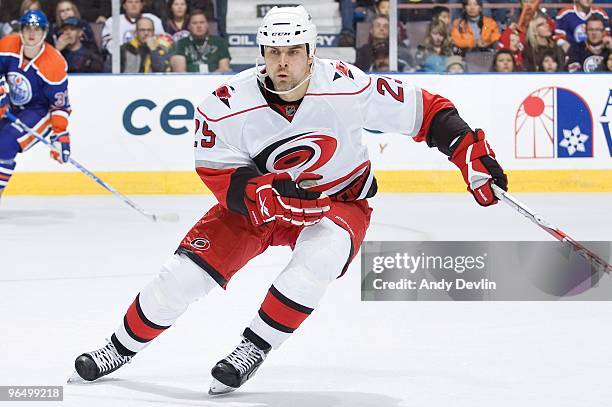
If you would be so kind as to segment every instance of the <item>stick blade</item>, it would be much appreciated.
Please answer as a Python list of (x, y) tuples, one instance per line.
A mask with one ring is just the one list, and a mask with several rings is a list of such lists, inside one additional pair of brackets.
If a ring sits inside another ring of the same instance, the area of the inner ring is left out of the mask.
[(152, 215), (152, 219), (153, 221), (172, 222), (177, 222), (179, 219), (179, 215), (176, 213), (167, 213), (163, 214), (156, 214)]

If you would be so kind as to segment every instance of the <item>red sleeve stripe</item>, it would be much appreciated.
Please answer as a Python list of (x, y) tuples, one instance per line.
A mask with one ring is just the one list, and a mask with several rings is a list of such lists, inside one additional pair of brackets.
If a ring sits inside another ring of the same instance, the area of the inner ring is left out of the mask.
[(430, 93), (425, 90), (421, 90), (422, 96), (422, 100), (423, 118), (420, 130), (414, 138), (416, 141), (420, 142), (425, 140), (430, 128), (431, 122), (437, 113), (442, 110), (456, 107), (449, 100), (439, 95), (435, 95)]

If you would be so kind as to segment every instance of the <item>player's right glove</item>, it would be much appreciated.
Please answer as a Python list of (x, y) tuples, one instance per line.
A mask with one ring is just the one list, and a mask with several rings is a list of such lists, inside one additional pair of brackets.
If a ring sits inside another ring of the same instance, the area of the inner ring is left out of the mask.
[(320, 175), (309, 173), (303, 173), (294, 181), (289, 173), (271, 173), (250, 179), (247, 184), (245, 191), (245, 203), (248, 210), (250, 219), (253, 225), (258, 226), (277, 219), (298, 226), (309, 226), (319, 222), (330, 208), (330, 198), (318, 192), (311, 191), (299, 186), (321, 179)]
[(4, 79), (0, 79), (0, 120), (4, 117), (9, 108), (9, 96), (7, 90), (6, 83)]
[(70, 139), (68, 131), (64, 131), (64, 132), (53, 134), (50, 138), (53, 148), (50, 152), (50, 157), (62, 164), (65, 163), (69, 160), (71, 151), (70, 144)]
[(471, 192), (478, 203), (483, 206), (489, 206), (497, 203), (498, 201), (490, 184), (494, 183), (507, 192), (507, 177), (502, 168), (496, 160), (495, 155), (489, 144), (485, 139), (484, 131), (476, 128), (475, 132), (469, 132), (461, 138), (458, 145), (454, 149), (450, 159), (459, 168), (468, 187), (468, 191)]

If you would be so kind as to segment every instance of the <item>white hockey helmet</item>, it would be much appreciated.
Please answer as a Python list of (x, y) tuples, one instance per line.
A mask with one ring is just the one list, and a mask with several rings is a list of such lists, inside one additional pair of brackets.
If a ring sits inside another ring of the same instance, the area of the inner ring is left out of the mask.
[(264, 17), (262, 23), (258, 30), (257, 37), (257, 43), (260, 48), (261, 55), (264, 56), (264, 46), (291, 46), (295, 45), (306, 44), (307, 52), (309, 57), (313, 57), (315, 52), (317, 37), (317, 30), (308, 11), (302, 5), (291, 7), (282, 7), (274, 6)]

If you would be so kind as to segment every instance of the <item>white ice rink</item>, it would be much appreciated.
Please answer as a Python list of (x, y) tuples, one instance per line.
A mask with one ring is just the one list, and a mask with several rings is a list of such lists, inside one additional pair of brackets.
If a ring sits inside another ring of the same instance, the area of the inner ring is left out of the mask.
[[(66, 385), (76, 355), (100, 347), (116, 328), (137, 292), (156, 274), (162, 262), (172, 253), (187, 229), (214, 202), (210, 196), (137, 196), (132, 198), (144, 207), (156, 212), (179, 212), (179, 223), (152, 223), (113, 197), (7, 197), (0, 204), (0, 385), (64, 385), (63, 403), (19, 403), (14, 405), (109, 406), (186, 406), (352, 407), (551, 406), (608, 407), (612, 405), (612, 351), (612, 302), (360, 302), (359, 260), (352, 265), (347, 275), (333, 284), (315, 312), (280, 350), (272, 352), (255, 377), (235, 393), (218, 399), (207, 396), (211, 367), (238, 343), (239, 335), (255, 314), (272, 280), (289, 259), (289, 248), (273, 248), (247, 265), (231, 282), (227, 293), (219, 289), (192, 306), (180, 320), (128, 365), (97, 383)], [(375, 211), (367, 240), (549, 240), (545, 233), (503, 205), (486, 209), (479, 208), (468, 194), (381, 194), (371, 201)], [(525, 194), (517, 196), (579, 240), (612, 240), (612, 194)]]

